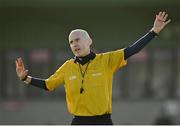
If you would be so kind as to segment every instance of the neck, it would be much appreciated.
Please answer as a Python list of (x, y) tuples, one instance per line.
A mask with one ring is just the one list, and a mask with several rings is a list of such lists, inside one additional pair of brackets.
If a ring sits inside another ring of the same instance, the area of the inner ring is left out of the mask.
[(93, 60), (96, 56), (96, 54), (94, 52), (90, 51), (89, 54), (85, 55), (87, 56), (79, 57), (75, 57), (75, 62), (74, 60), (75, 64), (77, 62), (81, 64), (82, 65), (83, 65), (90, 61), (91, 60)]
[(82, 56), (79, 56), (77, 57), (81, 58), (85, 57), (91, 53), (91, 50), (88, 50), (90, 51), (86, 51), (88, 52)]

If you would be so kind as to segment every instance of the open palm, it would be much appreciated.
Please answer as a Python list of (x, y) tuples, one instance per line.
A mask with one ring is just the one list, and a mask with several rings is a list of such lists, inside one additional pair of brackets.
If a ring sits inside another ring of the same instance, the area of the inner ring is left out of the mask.
[(154, 22), (153, 28), (152, 28), (154, 32), (158, 33), (157, 34), (169, 23), (170, 23), (171, 20), (170, 19), (168, 20), (167, 21), (168, 15), (166, 12), (159, 12), (158, 16), (157, 14)]
[(16, 72), (18, 76), (20, 79), (21, 81), (24, 77), (25, 79), (26, 74), (27, 76), (28, 70), (25, 69), (24, 64), (22, 58), (17, 58), (15, 62), (16, 62)]

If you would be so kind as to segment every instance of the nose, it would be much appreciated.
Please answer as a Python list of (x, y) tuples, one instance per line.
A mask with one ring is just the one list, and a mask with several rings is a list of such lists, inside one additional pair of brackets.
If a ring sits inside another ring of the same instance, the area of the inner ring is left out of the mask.
[(73, 43), (72, 41), (72, 46), (75, 47), (79, 46), (78, 45), (78, 44), (75, 40)]
[(74, 43), (70, 43), (72, 44), (70, 45), (72, 49), (74, 49), (78, 46), (77, 43), (73, 42)]

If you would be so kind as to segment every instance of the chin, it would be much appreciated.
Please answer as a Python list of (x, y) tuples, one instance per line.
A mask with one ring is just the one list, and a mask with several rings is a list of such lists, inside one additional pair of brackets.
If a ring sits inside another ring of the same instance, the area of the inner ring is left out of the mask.
[(84, 57), (86, 55), (80, 54), (76, 54), (77, 57)]
[(84, 53), (75, 53), (75, 56), (79, 57), (83, 57), (87, 55)]
[(75, 54), (76, 57), (82, 57), (82, 55), (80, 54)]

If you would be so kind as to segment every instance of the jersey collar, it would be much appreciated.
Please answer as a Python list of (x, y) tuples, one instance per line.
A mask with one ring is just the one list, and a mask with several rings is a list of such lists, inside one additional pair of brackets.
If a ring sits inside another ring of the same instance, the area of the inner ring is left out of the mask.
[(95, 53), (91, 51), (89, 54), (83, 57), (79, 57), (75, 56), (74, 59), (74, 63), (78, 62), (79, 64), (83, 65), (90, 61), (91, 60), (93, 60), (96, 56), (96, 54)]

